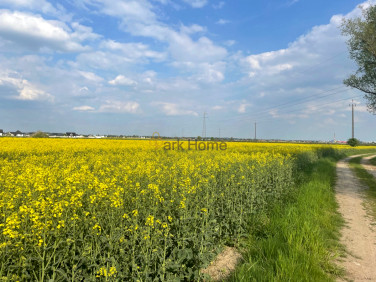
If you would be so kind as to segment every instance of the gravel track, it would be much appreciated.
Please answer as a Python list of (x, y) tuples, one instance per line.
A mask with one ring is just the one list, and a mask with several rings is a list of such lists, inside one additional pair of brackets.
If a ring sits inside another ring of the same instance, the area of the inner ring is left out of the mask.
[[(364, 194), (363, 192), (365, 188), (354, 175), (349, 167), (348, 162), (350, 158), (337, 162), (337, 171), (336, 196), (339, 206), (339, 210), (346, 222), (346, 226), (343, 228), (341, 242), (346, 248), (348, 255), (340, 263), (346, 272), (346, 280), (353, 281), (376, 281), (376, 232), (374, 227), (372, 218), (368, 216), (364, 206)], [(353, 155), (351, 158), (357, 157)]]

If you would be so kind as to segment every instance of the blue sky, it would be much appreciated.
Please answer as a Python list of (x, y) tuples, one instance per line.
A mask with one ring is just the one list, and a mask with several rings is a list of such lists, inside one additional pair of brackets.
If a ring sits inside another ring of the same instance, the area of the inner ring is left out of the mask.
[(369, 113), (361, 93), (343, 86), (342, 81), (356, 69), (347, 52), (346, 40), (340, 33), (339, 27), (343, 19), (360, 15), (359, 5), (374, 5), (375, 1), (335, 1), (281, 0), (277, 1), (149, 0), (74, 0), (58, 1), (36, 0), (0, 0), (0, 129), (9, 130), (64, 132), (69, 131), (98, 134), (126, 134), (151, 135), (155, 130), (166, 136), (202, 136), (202, 115), (207, 112), (207, 136), (220, 136), (248, 138), (253, 135), (253, 123), (258, 122), (258, 138), (331, 140), (335, 131), (337, 139), (345, 140), (351, 137), (351, 111), (349, 104), (353, 98), (356, 104), (356, 137), (365, 141), (376, 141), (375, 116)]

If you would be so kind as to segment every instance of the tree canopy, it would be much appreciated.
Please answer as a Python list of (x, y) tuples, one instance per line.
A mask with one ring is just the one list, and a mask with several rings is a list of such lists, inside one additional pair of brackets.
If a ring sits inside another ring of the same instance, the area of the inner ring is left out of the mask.
[(360, 145), (360, 141), (358, 139), (354, 138), (350, 138), (349, 140), (348, 138), (347, 144), (353, 147), (359, 146)]
[(370, 111), (376, 111), (376, 6), (374, 5), (367, 8), (363, 8), (363, 16), (357, 18), (344, 20), (342, 27), (342, 34), (348, 36), (347, 44), (349, 48), (350, 58), (354, 60), (358, 67), (356, 73), (349, 76), (344, 82), (345, 85), (358, 89), (365, 93), (365, 97), (367, 100), (367, 106)]
[(38, 138), (48, 138), (49, 136), (48, 134), (41, 131), (38, 131), (34, 133), (34, 135), (33, 133), (31, 137)]

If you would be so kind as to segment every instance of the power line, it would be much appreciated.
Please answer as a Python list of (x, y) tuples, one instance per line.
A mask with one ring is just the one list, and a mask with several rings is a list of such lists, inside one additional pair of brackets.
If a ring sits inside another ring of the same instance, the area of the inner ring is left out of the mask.
[[(317, 96), (319, 95), (334, 91), (335, 90), (346, 87), (347, 86), (342, 86), (324, 91), (320, 93), (311, 95), (307, 97), (303, 97), (299, 99), (292, 101), (280, 104), (264, 109), (252, 114), (252, 117), (256, 117), (261, 114), (266, 113), (271, 110), (272, 110), (289, 107), (290, 106), (294, 106), (300, 104), (301, 104), (319, 99), (325, 98), (331, 96), (351, 90), (349, 89), (343, 90), (321, 96)], [(239, 115), (234, 117), (226, 119), (222, 119), (224, 120), (241, 119), (245, 116), (243, 115)]]
[[(310, 67), (305, 69), (303, 67), (303, 71), (313, 71), (311, 70), (316, 69), (319, 67), (323, 64), (328, 62), (338, 57), (344, 53), (348, 52), (347, 51), (343, 51), (339, 53), (329, 57), (325, 58), (325, 62), (324, 60)], [(325, 91), (318, 94), (323, 94), (340, 88), (347, 87), (343, 85), (340, 85), (342, 86), (336, 88)], [(315, 94), (301, 99), (300, 100), (310, 99), (308, 98), (312, 97), (316, 97), (317, 95)], [(281, 104), (274, 107), (280, 107), (278, 106), (285, 105), (290, 103), (292, 102), (287, 102), (289, 103)], [(300, 71), (299, 74), (301, 74), (304, 72)], [(232, 117), (235, 119), (238, 117)], [(336, 94), (338, 93), (335, 93), (332, 95)], [(264, 111), (268, 109), (263, 110)]]
[[(343, 99), (340, 99), (335, 101), (331, 101), (331, 102), (318, 105), (320, 108), (317, 109), (316, 112), (322, 110), (326, 106), (334, 104), (347, 100), (351, 99), (355, 99), (363, 96), (364, 95), (359, 95), (357, 96), (351, 97)], [(274, 121), (277, 119), (275, 118), (279, 118), (282, 116), (273, 116), (275, 117), (268, 116), (268, 117), (261, 119), (258, 120), (257, 123), (264, 123), (264, 122), (273, 120)], [(301, 109), (297, 109), (295, 110), (289, 111), (287, 114), (299, 112), (297, 113), (304, 111)], [(249, 120), (249, 118), (246, 118), (241, 121), (245, 121)], [(314, 112), (313, 110), (312, 112)]]
[[(348, 51), (343, 51), (339, 53), (332, 56), (328, 57), (314, 65), (310, 67), (305, 69), (303, 67), (303, 72), (301, 71), (298, 73), (301, 74), (304, 72), (311, 71), (318, 68), (323, 64), (333, 60), (334, 59), (347, 52)], [(269, 110), (267, 109), (272, 109), (286, 105), (290, 104), (292, 102), (288, 102), (283, 104), (282, 104), (269, 108), (263, 110), (262, 112)], [(318, 94), (322, 94), (345, 87), (347, 87), (343, 85), (340, 85), (342, 86), (332, 89), (328, 90)], [(313, 95), (297, 100), (300, 101), (312, 98), (315, 99), (317, 95), (317, 94), (313, 94)], [(341, 92), (336, 92), (338, 93), (334, 93), (327, 95), (323, 96), (322, 98), (340, 93)], [(236, 119), (239, 117), (234, 117), (231, 119)], [(255, 113), (258, 114), (260, 113)]]
[[(273, 109), (277, 109), (284, 108), (297, 105), (302, 104), (309, 102), (310, 102), (321, 99), (331, 96), (341, 93), (343, 93), (349, 91), (349, 89), (345, 90), (343, 90), (332, 93), (325, 95), (317, 97), (308, 97), (304, 99), (298, 100), (298, 102), (294, 103), (291, 102), (287, 104), (272, 108)], [(264, 112), (268, 111), (266, 110), (262, 111)], [(331, 91), (334, 90), (333, 88)], [(336, 89), (338, 89), (337, 87)]]
[[(258, 121), (263, 120), (266, 118), (270, 117), (270, 112), (271, 110), (267, 111), (262, 111), (265, 113), (260, 112), (260, 114), (259, 115), (255, 115), (243, 116), (237, 118), (237, 120), (241, 121), (245, 120), (257, 118)], [(272, 109), (274, 110), (278, 110), (282, 108), (283, 108), (289, 112), (290, 113), (300, 111), (303, 109), (291, 110), (290, 108), (286, 109), (286, 107), (276, 107)], [(312, 102), (315, 100), (310, 100), (310, 101), (301, 102), (297, 103), (291, 105), (291, 107), (295, 106), (299, 104), (303, 104), (305, 103)], [(329, 104), (334, 103), (338, 102), (336, 101), (341, 101), (351, 99), (351, 97), (349, 97), (347, 98), (338, 100), (330, 102), (329, 103)], [(349, 91), (350, 89), (345, 90), (347, 91), (335, 92), (337, 93), (331, 93), (334, 94), (343, 93)], [(230, 118), (224, 121), (230, 121), (235, 119), (232, 118)], [(317, 101), (318, 100), (324, 97), (320, 97), (316, 99)], [(323, 104), (321, 105), (325, 105), (327, 104)], [(325, 95), (328, 96), (330, 95)]]
[[(314, 100), (310, 100), (308, 101), (292, 104), (291, 107), (293, 107), (297, 105), (300, 105), (312, 102), (315, 102), (315, 100)], [(263, 117), (268, 116), (270, 115), (270, 111), (269, 111), (257, 116), (258, 119)], [(279, 108), (275, 108), (272, 110), (277, 110), (284, 109), (289, 110), (287, 111), (291, 112), (290, 108), (285, 107), (281, 107)], [(344, 93), (350, 90), (349, 88), (348, 90), (337, 92), (331, 94), (335, 94)], [(319, 100), (322, 98), (325, 98), (332, 95), (326, 95), (326, 97), (322, 97), (317, 99), (316, 100)], [(345, 99), (341, 99), (338, 101), (346, 100), (350, 98), (346, 98)], [(302, 109), (297, 109), (300, 110)]]
[[(343, 91), (339, 91), (325, 95), (317, 97), (317, 94), (314, 94), (307, 97), (303, 97), (300, 99), (299, 99), (282, 104), (262, 110), (261, 112), (264, 112), (270, 109), (281, 108), (286, 106), (290, 106), (300, 104), (306, 101), (306, 100), (310, 101), (318, 99), (320, 99), (341, 93)], [(335, 90), (345, 87), (346, 86), (342, 86), (331, 89), (322, 92), (318, 95), (334, 91)], [(257, 112), (256, 114), (258, 114)]]
[[(364, 95), (360, 95), (356, 96), (343, 99), (341, 99), (327, 103), (318, 105), (321, 107), (317, 109), (317, 111), (321, 110), (326, 106), (338, 103), (339, 102), (345, 101), (351, 99), (355, 99), (363, 96)], [(263, 122), (270, 120), (275, 120), (276, 117), (269, 117), (265, 119), (263, 119), (258, 121), (258, 123)], [(289, 111), (289, 114), (303, 111), (302, 109), (296, 109), (298, 110)]]
[[(351, 89), (348, 89), (344, 91), (339, 91), (326, 95), (319, 97), (318, 97), (315, 99), (310, 99), (306, 101), (296, 102), (298, 103), (292, 103), (291, 105), (279, 107), (276, 107), (268, 111), (266, 111), (266, 110), (260, 113), (261, 115), (261, 117), (267, 114), (272, 110), (277, 110), (292, 107), (294, 106), (303, 104), (311, 102), (332, 96), (340, 93), (344, 93), (350, 90)], [(260, 115), (257, 116), (260, 117)]]

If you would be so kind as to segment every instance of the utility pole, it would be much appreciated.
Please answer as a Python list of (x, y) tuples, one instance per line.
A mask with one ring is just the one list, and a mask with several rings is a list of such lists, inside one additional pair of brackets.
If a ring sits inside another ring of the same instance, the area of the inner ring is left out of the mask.
[(206, 112), (204, 112), (203, 119), (203, 125), (202, 136), (205, 140), (206, 136), (206, 121), (207, 115), (206, 117)]
[(257, 137), (257, 124), (255, 121), (254, 126), (254, 138), (256, 141)]
[(354, 129), (354, 107), (356, 107), (356, 104), (354, 104), (354, 100), (351, 101), (353, 102), (349, 105), (352, 107), (352, 138), (355, 138)]

